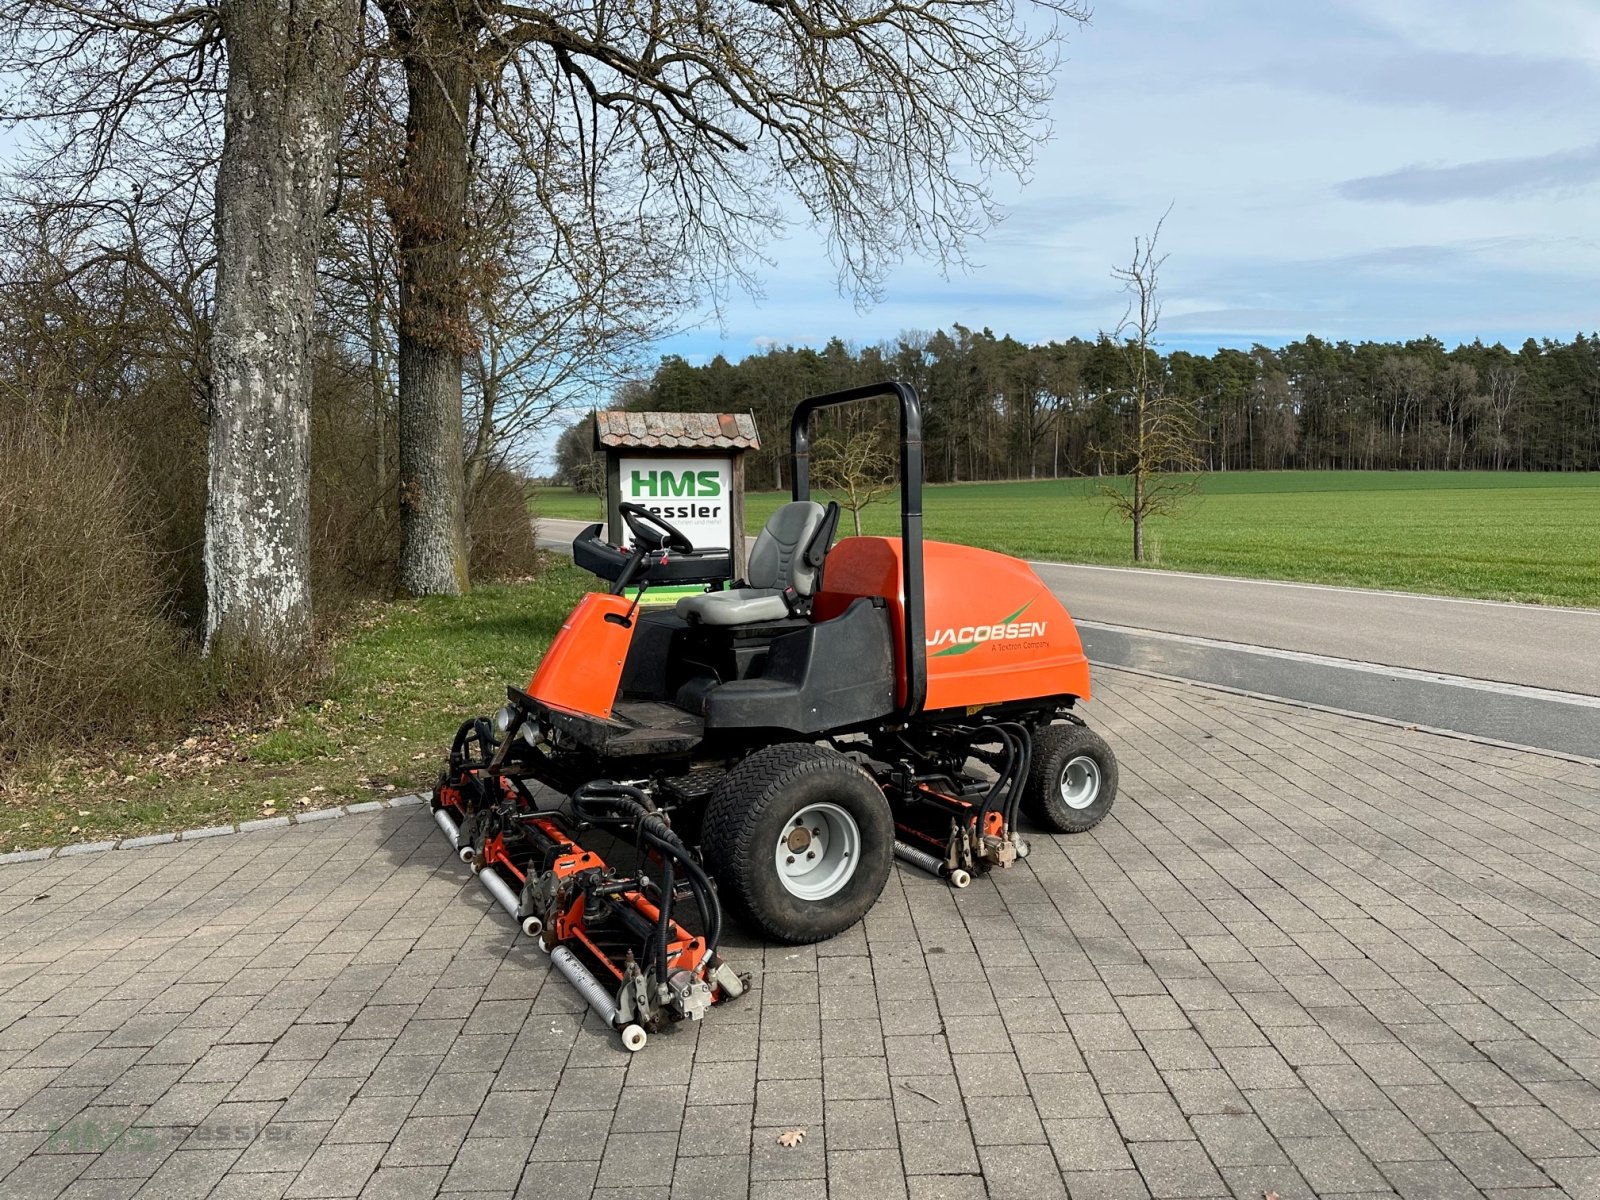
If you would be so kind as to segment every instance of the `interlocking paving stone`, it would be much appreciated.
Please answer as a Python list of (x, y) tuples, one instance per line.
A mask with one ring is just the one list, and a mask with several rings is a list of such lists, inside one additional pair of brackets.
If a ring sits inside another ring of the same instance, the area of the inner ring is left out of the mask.
[(256, 822), (240, 836), (129, 839), (114, 853), (0, 857), (0, 1195), (12, 1197), (435, 1197), (851, 1197), (962, 1200), (1224, 1195), (1575, 1196), (1600, 1194), (1600, 777), (1593, 766), (1103, 670), (1090, 716), (1119, 751), (1123, 791), (1111, 820), (1076, 838), (1035, 834), (1027, 862), (960, 891), (899, 870), (862, 926), (820, 947), (764, 946), (733, 930), (727, 955), (756, 976), (752, 995), (627, 1055), (470, 880), (416, 802), (354, 807), (341, 821)]

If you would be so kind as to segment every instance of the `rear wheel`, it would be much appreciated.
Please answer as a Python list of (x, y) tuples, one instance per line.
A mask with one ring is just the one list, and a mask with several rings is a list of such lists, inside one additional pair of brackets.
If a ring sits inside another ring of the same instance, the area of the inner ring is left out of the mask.
[(1112, 750), (1100, 736), (1082, 725), (1068, 724), (1046, 727), (1035, 732), (1030, 776), (1022, 800), (1023, 811), (1035, 821), (1060, 833), (1083, 832), (1099, 823), (1114, 805), (1118, 780), (1117, 763)]
[(803, 744), (779, 744), (758, 750), (739, 763), (720, 783), (706, 807), (702, 832), (702, 853), (707, 867), (717, 880), (721, 899), (760, 933), (775, 940), (797, 944), (829, 939), (858, 922), (881, 894), (892, 864), (893, 822), (886, 799), (868, 774), (852, 761), (829, 749)]

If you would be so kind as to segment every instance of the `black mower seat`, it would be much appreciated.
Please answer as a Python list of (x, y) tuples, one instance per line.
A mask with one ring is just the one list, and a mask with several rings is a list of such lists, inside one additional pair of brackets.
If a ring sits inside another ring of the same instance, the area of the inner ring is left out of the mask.
[(786, 503), (769, 518), (751, 553), (746, 586), (682, 598), (676, 606), (677, 614), (690, 622), (723, 627), (781, 620), (795, 614), (802, 601), (807, 601), (817, 590), (826, 543), (818, 549), (819, 534), (831, 539), (831, 527), (837, 523), (837, 506), (827, 511), (811, 500)]

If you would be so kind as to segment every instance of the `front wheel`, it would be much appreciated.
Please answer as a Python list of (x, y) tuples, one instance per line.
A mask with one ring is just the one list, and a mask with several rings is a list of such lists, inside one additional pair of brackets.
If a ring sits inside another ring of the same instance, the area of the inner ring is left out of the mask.
[(745, 758), (721, 781), (706, 808), (702, 832), (702, 855), (719, 886), (721, 898), (756, 930), (774, 940), (795, 944), (816, 942), (834, 936), (860, 921), (881, 893), (892, 866), (893, 820), (883, 793), (861, 767), (833, 750), (806, 744), (780, 744), (762, 748)]
[(1107, 743), (1089, 728), (1074, 724), (1046, 726), (1036, 732), (1029, 778), (1022, 799), (1022, 808), (1033, 820), (1059, 833), (1085, 832), (1101, 821), (1114, 805), (1118, 781), (1117, 760)]

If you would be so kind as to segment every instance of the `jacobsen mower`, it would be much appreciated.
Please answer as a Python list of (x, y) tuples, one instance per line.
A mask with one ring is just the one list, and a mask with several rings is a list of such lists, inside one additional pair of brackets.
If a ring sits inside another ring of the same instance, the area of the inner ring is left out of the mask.
[[(804, 400), (791, 425), (793, 501), (777, 509), (752, 549), (746, 579), (729, 588), (729, 550), (699, 548), (649, 507), (622, 504), (632, 549), (608, 546), (595, 523), (574, 540), (574, 561), (611, 582), (610, 592), (587, 594), (566, 620), (525, 690), (509, 689), (507, 707), (461, 726), (433, 799), (435, 820), (492, 895), (551, 956), (556, 966), (633, 1050), (668, 1019), (700, 1019), (711, 1005), (741, 995), (748, 982), (720, 956), (724, 904), (764, 937), (793, 944), (825, 940), (860, 921), (884, 888), (894, 856), (965, 888), (974, 876), (1027, 855), (1018, 812), (1053, 832), (1088, 830), (1112, 808), (1117, 785), (1115, 756), (1074, 710), (1091, 693), (1087, 664), (1071, 617), (1026, 563), (992, 552), (922, 539), (921, 403), (912, 387), (889, 383)], [(809, 499), (809, 420), (819, 408), (887, 396), (900, 402), (901, 537), (834, 537), (840, 508)], [(642, 608), (639, 600), (651, 584), (708, 584), (670, 609)], [(538, 803), (537, 784), (565, 797), (558, 806)]]

